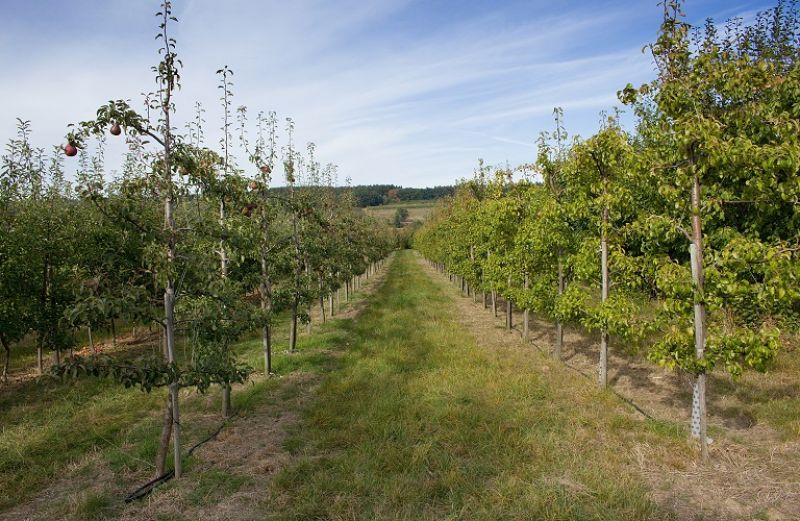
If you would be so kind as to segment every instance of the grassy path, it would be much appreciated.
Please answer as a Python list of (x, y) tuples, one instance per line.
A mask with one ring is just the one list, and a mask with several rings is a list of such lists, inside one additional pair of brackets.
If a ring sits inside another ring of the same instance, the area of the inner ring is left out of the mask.
[[(630, 414), (618, 400), (532, 350), (497, 343), (492, 325), (484, 332), (470, 324), (456, 290), (428, 272), (413, 251), (396, 253), (384, 278), (373, 278), (348, 314), (316, 328), (294, 356), (277, 349), (280, 378), (257, 380), (234, 393), (239, 415), (214, 442), (207, 444), (189, 460), (186, 477), (162, 487), (146, 500), (124, 506), (120, 497), (147, 476), (153, 447), (147, 444), (158, 424), (157, 410), (139, 392), (89, 388), (89, 410), (97, 420), (92, 426), (75, 426), (59, 413), (72, 431), (28, 425), (46, 448), (64, 434), (95, 435), (108, 411), (96, 408), (107, 400), (128, 405), (127, 416), (115, 419), (119, 433), (108, 433), (109, 446), (92, 444), (85, 461), (67, 465), (61, 460), (51, 468), (70, 471), (60, 480), (41, 472), (29, 480), (47, 491), (1, 514), (0, 519), (249, 520), (273, 519), (286, 520), (651, 520), (675, 518), (652, 501), (636, 470), (644, 448), (656, 447), (679, 462), (686, 461), (686, 443), (673, 425), (642, 421)], [(218, 422), (218, 393), (187, 400), (188, 417), (198, 436)], [(256, 364), (260, 355), (257, 340), (239, 345), (241, 358)], [(20, 466), (25, 460), (47, 464), (48, 456), (31, 450), (8, 460)], [(4, 466), (9, 485), (17, 472)], [(73, 443), (68, 445), (76, 454), (88, 448)]]
[(443, 282), (432, 279), (412, 252), (398, 253), (384, 284), (362, 316), (352, 324), (349, 345), (334, 371), (324, 378), (287, 441), (294, 459), (277, 477), (264, 504), (268, 519), (487, 519), (627, 519), (662, 519), (672, 517), (647, 499), (646, 490), (632, 470), (633, 444), (681, 444), (663, 425), (635, 420), (612, 396), (596, 391), (586, 382), (557, 367), (542, 367), (544, 359), (500, 347), (495, 350), (479, 344), (459, 319), (453, 294)]

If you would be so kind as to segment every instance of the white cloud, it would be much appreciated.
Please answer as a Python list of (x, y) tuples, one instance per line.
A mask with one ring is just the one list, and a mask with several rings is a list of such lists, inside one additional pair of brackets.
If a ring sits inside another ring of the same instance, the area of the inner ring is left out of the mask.
[[(308, 0), (287, 3), (236, 0), (223, 4), (206, 0), (190, 0), (177, 11), (181, 21), (175, 33), (185, 68), (179, 98), (179, 120), (190, 119), (195, 99), (205, 103), (207, 143), (217, 143), (220, 112), (215, 70), (226, 64), (234, 70), (234, 103), (247, 105), (252, 118), (258, 111), (276, 110), (281, 118), (291, 114), (297, 125), (296, 143), (316, 142), (320, 161), (340, 164), (340, 177), (351, 176), (356, 183), (389, 182), (410, 186), (444, 184), (471, 173), (479, 155), (491, 163), (531, 161), (539, 129), (550, 129), (552, 107), (563, 106), (568, 120), (584, 132), (593, 128), (599, 111), (614, 106), (616, 91), (629, 81), (641, 81), (650, 75), (649, 61), (634, 48), (615, 48), (580, 57), (572, 55), (575, 43), (591, 37), (603, 42), (608, 24), (621, 22), (617, 11), (553, 14), (508, 26), (491, 17), (457, 22), (422, 37), (410, 38), (389, 30), (375, 35), (375, 30), (407, 9), (425, 8), (405, 0), (373, 2)], [(16, 49), (0, 50), (8, 79), (0, 87), (0, 139), (11, 138), (15, 116), (32, 119), (38, 143), (61, 143), (67, 123), (89, 118), (100, 103), (113, 98), (135, 98), (154, 85), (149, 65), (155, 60), (155, 42), (145, 38), (139, 47), (127, 40), (98, 47), (97, 42), (112, 42), (100, 27), (98, 36), (86, 35), (86, 41), (52, 42), (45, 53), (27, 58)], [(122, 146), (117, 141), (109, 151), (109, 165), (119, 164)], [(124, 11), (127, 2), (114, 7)]]

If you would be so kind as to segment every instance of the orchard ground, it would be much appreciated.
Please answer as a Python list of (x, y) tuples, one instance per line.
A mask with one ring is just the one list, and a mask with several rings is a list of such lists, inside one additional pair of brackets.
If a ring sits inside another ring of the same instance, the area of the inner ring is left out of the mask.
[[(800, 489), (796, 477), (798, 446), (796, 377), (800, 370), (787, 353), (773, 374), (747, 377), (733, 390), (721, 376), (711, 384), (712, 461), (700, 466), (685, 426), (686, 395), (674, 392), (683, 385), (679, 377), (658, 369), (634, 355), (617, 354), (611, 361), (613, 389), (637, 403), (656, 419), (645, 418), (610, 390), (604, 392), (579, 372), (592, 372), (595, 342), (579, 331), (569, 332), (565, 366), (548, 356), (551, 325), (534, 320), (529, 343), (521, 340), (518, 329), (505, 332), (502, 320), (448, 283), (411, 250), (396, 254), (382, 273), (370, 280), (349, 310), (303, 337), (298, 355), (285, 354), (285, 338), (278, 344), (276, 368), (281, 378), (258, 378), (234, 392), (237, 414), (217, 437), (188, 458), (186, 477), (161, 487), (150, 498), (125, 506), (123, 495), (150, 477), (163, 397), (92, 380), (73, 382), (20, 380), (2, 389), (0, 472), (2, 519), (489, 519), (796, 519), (800, 511)], [(219, 425), (219, 394), (186, 396), (184, 426), (191, 444)], [(238, 346), (242, 359), (257, 367), (260, 359), (259, 341), (253, 339)]]

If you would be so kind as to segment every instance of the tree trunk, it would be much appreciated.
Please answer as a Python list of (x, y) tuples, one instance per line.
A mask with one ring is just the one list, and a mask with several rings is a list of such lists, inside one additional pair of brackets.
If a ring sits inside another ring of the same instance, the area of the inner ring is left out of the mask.
[[(513, 329), (513, 304), (510, 297), (506, 297), (506, 327), (509, 331)], [(509, 294), (511, 290), (512, 280), (510, 276), (508, 279)]]
[(117, 337), (114, 317), (113, 316), (110, 318), (110, 322), (112, 337), (112, 346), (115, 347), (117, 346)]
[(155, 476), (156, 478), (162, 476), (166, 470), (166, 462), (168, 451), (169, 443), (171, 435), (173, 422), (172, 413), (172, 404), (171, 395), (169, 395), (164, 410), (162, 425), (162, 431), (159, 440), (159, 444), (156, 456), (156, 467)]
[(263, 325), (262, 328), (262, 344), (264, 355), (265, 372), (265, 376), (268, 377), (272, 374), (271, 359), (271, 329), (269, 325)]
[(231, 399), (231, 384), (223, 384), (222, 403), (222, 417), (228, 419), (231, 415), (232, 408)]
[[(222, 414), (223, 418), (229, 418), (232, 410), (231, 401), (231, 385), (228, 383), (223, 384), (222, 403)], [(220, 239), (220, 269), (222, 280), (228, 279), (228, 266), (229, 262), (224, 239)], [(219, 205), (219, 223), (221, 228), (224, 228), (226, 220), (225, 202), (223, 198)], [(226, 152), (225, 168), (225, 174), (227, 174), (228, 165), (227, 162), (227, 144), (225, 148)], [(228, 343), (224, 342), (224, 349), (226, 356), (228, 353)]]
[(91, 324), (90, 323), (87, 327), (88, 333), (88, 337), (90, 345), (90, 348), (92, 352), (92, 357), (94, 358), (97, 354), (95, 345), (94, 344)]
[(330, 294), (329, 292), (328, 298), (329, 314), (331, 318), (334, 316), (334, 295), (332, 291)]
[(289, 336), (289, 348), (290, 352), (295, 352), (296, 347), (297, 333), (298, 297), (295, 295), (292, 300), (291, 311), (290, 329)]
[[(474, 273), (474, 264), (475, 260), (474, 249), (474, 245), (470, 245), (470, 269), (471, 273)], [(473, 303), (476, 301), (476, 297), (475, 288), (473, 287), (472, 286), (471, 291), (472, 291)], [(468, 297), (470, 294), (470, 289), (468, 285)]]
[(9, 365), (10, 361), (10, 345), (4, 336), (0, 335), (0, 342), (4, 350), (5, 355), (2, 374), (2, 380), (4, 383), (7, 382), (7, 378)]
[[(561, 359), (563, 350), (563, 325), (559, 319), (556, 323), (556, 334), (554, 355), (556, 359)], [(564, 293), (565, 285), (563, 266), (563, 262), (561, 257), (561, 253), (559, 251), (558, 258), (558, 295), (560, 296)]]
[(319, 276), (319, 301), (321, 316), (321, 322), (324, 323), (326, 322), (326, 313), (324, 301), (323, 286), (323, 281), (321, 276)]
[[(163, 153), (164, 208), (164, 228), (166, 232), (166, 240), (164, 245), (167, 255), (167, 274), (164, 292), (164, 327), (168, 364), (177, 365), (175, 346), (175, 284), (172, 273), (177, 261), (177, 226), (175, 220), (175, 190), (173, 179), (171, 120), (173, 79), (173, 71), (169, 63), (163, 61), (166, 77), (160, 77), (163, 93), (161, 105), (164, 120)], [(175, 379), (169, 386), (172, 414), (172, 435), (175, 478), (180, 478), (182, 474), (181, 447), (181, 430), (179, 408), (179, 382)], [(166, 46), (170, 40), (167, 30), (169, 19), (169, 11), (163, 8), (162, 38)]]
[[(179, 408), (179, 387), (177, 381), (173, 381), (169, 386), (172, 411), (172, 430), (175, 473), (176, 478), (180, 478), (182, 473), (181, 454), (181, 432)], [(164, 299), (165, 307), (165, 323), (168, 360), (169, 364), (176, 364), (174, 326), (175, 322), (174, 317), (174, 289), (173, 282), (170, 277), (167, 282)], [(170, 249), (173, 261), (175, 252), (174, 245)]]
[[(694, 322), (695, 344), (695, 357), (701, 361), (704, 357), (706, 335), (705, 326), (704, 282), (702, 225), (701, 214), (701, 190), (699, 176), (694, 174), (691, 200), (692, 212), (692, 241), (690, 248), (691, 267), (694, 291)], [(693, 392), (694, 398), (693, 402), (692, 427), (693, 435), (699, 438), (702, 460), (708, 459), (707, 426), (706, 399), (706, 376), (704, 372), (700, 372), (696, 376)]]
[[(609, 209), (606, 203), (603, 208), (602, 212), (601, 233), (601, 301), (604, 305), (608, 299), (609, 293), (608, 245), (608, 231), (607, 233), (609, 214)], [(609, 338), (607, 326), (602, 326), (600, 333), (600, 354), (598, 374), (599, 381), (599, 385), (604, 388), (608, 385), (608, 342)], [(604, 180), (604, 196), (606, 191), (605, 182)]]
[(482, 268), (481, 271), (481, 286), (482, 298), (483, 308), (487, 310), (488, 304), (487, 293), (485, 290), (485, 276)]
[[(42, 283), (42, 289), (40, 297), (40, 308), (43, 313), (47, 306), (49, 291), (49, 276), (50, 272), (49, 265), (49, 255), (46, 254), (44, 258), (43, 276)], [(39, 376), (43, 375), (43, 356), (44, 338), (43, 331), (38, 331), (37, 338), (37, 367)]]
[[(272, 303), (271, 283), (266, 250), (262, 247), (261, 256), (261, 282), (259, 286), (259, 290), (261, 298), (261, 308), (265, 322), (262, 326), (262, 346), (264, 354), (264, 364), (265, 376), (269, 377), (271, 373), (271, 330), (270, 323), (271, 319)], [(265, 230), (264, 235), (265, 245), (267, 240)]]
[[(523, 314), (523, 339), (527, 341), (529, 337), (529, 311), (526, 305)], [(524, 277), (523, 287), (526, 292), (529, 288), (529, 277), (527, 272)]]
[(43, 347), (41, 338), (37, 338), (37, 366), (38, 374), (41, 375), (43, 374)]

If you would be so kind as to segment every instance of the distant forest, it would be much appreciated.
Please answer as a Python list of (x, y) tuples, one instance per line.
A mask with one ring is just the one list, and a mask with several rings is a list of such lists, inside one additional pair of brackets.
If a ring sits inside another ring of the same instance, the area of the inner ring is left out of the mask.
[[(336, 191), (346, 191), (351, 190), (355, 196), (359, 207), (378, 206), (394, 202), (433, 200), (452, 195), (455, 191), (455, 186), (439, 186), (423, 188), (406, 188), (396, 185), (387, 184), (385, 185), (358, 185), (351, 187), (337, 187)], [(288, 190), (285, 186), (271, 189), (278, 193)]]

